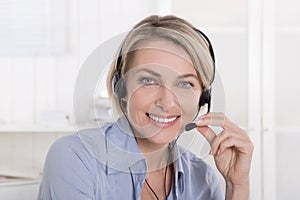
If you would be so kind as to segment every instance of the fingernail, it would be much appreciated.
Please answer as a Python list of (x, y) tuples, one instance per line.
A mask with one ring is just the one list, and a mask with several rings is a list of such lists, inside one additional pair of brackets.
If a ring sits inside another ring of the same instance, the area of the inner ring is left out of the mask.
[(213, 147), (211, 150), (211, 154), (214, 155), (216, 154), (216, 151)]
[(195, 123), (198, 125), (200, 125), (203, 121), (204, 120), (199, 120)]
[(220, 148), (217, 153), (217, 155), (220, 155), (221, 151)]

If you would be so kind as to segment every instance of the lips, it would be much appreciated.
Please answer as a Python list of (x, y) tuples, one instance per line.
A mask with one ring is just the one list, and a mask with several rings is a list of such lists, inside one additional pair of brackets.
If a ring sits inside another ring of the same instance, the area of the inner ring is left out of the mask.
[(169, 126), (174, 124), (180, 116), (178, 115), (179, 116), (174, 115), (170, 116), (171, 115), (167, 116), (156, 115), (154, 114), (146, 113), (146, 114), (155, 124), (159, 124), (159, 126), (163, 125), (164, 126)]

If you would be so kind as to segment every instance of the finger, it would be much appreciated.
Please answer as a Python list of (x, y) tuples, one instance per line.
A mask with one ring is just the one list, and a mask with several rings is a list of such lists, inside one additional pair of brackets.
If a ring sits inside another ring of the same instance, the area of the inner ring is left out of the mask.
[(252, 152), (252, 143), (250, 143), (246, 140), (241, 139), (232, 137), (229, 137), (220, 144), (218, 149), (216, 153), (219, 155), (223, 153), (226, 149), (233, 148), (233, 147), (236, 148), (237, 151), (243, 154), (248, 154)]
[(214, 154), (216, 153), (218, 149), (220, 144), (224, 141), (231, 137), (236, 138), (242, 140), (247, 140), (247, 137), (246, 139), (245, 135), (237, 133), (230, 131), (224, 129), (221, 133), (217, 135), (217, 136), (214, 140), (212, 146), (211, 153)]
[(247, 134), (247, 132), (239, 127), (228, 119), (225, 115), (226, 114), (222, 113), (211, 112), (201, 116), (195, 123), (199, 126), (203, 126), (208, 125), (221, 127), (224, 129), (230, 129), (234, 131), (235, 132), (240, 133)]
[(217, 135), (213, 142), (211, 146), (211, 154), (214, 154), (212, 155), (216, 154), (219, 148), (220, 143), (229, 138), (230, 137), (228, 133), (227, 135), (227, 132), (223, 130), (219, 135)]
[(216, 137), (216, 135), (214, 131), (210, 128), (207, 126), (200, 126), (198, 127), (197, 128), (197, 129), (206, 139), (210, 145), (211, 146), (212, 146), (213, 142)]
[(221, 119), (225, 117), (225, 114), (221, 112), (209, 112), (207, 113), (206, 113), (203, 115), (199, 117), (199, 119), (206, 118), (217, 118)]
[(196, 124), (200, 126), (203, 125), (209, 125), (216, 126), (220, 127), (225, 128), (225, 124), (226, 118), (225, 120), (225, 115), (221, 113), (208, 113), (206, 114), (201, 116), (196, 122)]

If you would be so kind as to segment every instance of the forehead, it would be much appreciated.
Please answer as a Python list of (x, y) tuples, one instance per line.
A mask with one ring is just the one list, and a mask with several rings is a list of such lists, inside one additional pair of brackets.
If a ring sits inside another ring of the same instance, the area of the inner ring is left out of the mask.
[(188, 73), (197, 75), (196, 69), (194, 67), (191, 59), (187, 52), (180, 46), (170, 41), (159, 40), (157, 41), (152, 41), (144, 42), (138, 46), (137, 50), (136, 50), (134, 55), (134, 59), (130, 67), (131, 70), (137, 67), (145, 67), (158, 68), (164, 66), (171, 70), (179, 74), (184, 74)]

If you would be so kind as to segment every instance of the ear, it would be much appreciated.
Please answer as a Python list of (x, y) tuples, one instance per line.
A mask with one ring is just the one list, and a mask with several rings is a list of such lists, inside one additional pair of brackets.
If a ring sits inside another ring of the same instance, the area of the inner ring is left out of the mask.
[(126, 91), (125, 82), (124, 84), (123, 76), (122, 78), (119, 74), (115, 74), (113, 77), (112, 81), (113, 91), (115, 96), (119, 98), (123, 98), (125, 97), (127, 92)]
[(124, 114), (126, 113), (127, 101), (126, 97), (122, 97), (124, 98), (119, 98), (119, 104), (121, 109)]
[(208, 105), (208, 109), (207, 113), (208, 112), (210, 111), (211, 103), (211, 88), (207, 89), (209, 90), (204, 90), (201, 95), (199, 102), (199, 111), (200, 109), (200, 108), (206, 104)]

